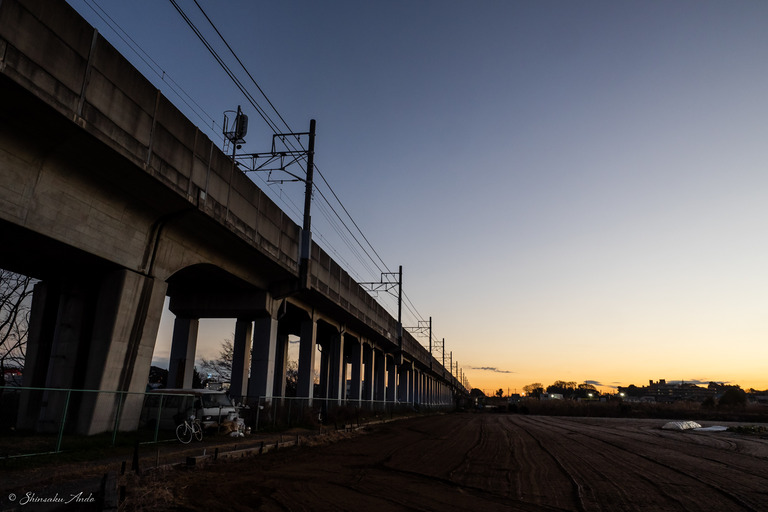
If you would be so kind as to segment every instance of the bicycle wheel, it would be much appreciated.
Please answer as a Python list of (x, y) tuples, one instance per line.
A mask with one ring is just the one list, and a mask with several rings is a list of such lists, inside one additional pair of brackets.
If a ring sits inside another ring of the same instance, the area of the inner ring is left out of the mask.
[(203, 435), (203, 433), (200, 424), (196, 423), (192, 423), (192, 429), (194, 436), (195, 437), (197, 441), (202, 441)]
[(176, 430), (176, 436), (180, 442), (186, 444), (190, 442), (193, 434), (192, 429), (186, 422), (179, 425)]

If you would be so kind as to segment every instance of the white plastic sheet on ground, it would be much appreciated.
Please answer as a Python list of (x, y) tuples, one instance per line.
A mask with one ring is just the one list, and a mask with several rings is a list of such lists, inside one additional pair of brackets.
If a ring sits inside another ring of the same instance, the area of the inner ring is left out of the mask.
[(680, 431), (692, 429), (699, 429), (703, 427), (699, 424), (692, 421), (672, 421), (674, 422), (669, 422), (662, 426), (662, 429), (667, 430), (676, 430)]
[(729, 427), (723, 426), (712, 426), (708, 427), (705, 427), (696, 429), (697, 432), (716, 432), (727, 431)]

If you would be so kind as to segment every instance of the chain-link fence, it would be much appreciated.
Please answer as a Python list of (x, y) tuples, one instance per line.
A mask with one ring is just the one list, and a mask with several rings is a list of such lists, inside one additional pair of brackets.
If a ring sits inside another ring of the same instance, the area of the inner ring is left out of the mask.
[(176, 441), (175, 428), (193, 414), (208, 435), (248, 431), (276, 431), (297, 427), (313, 430), (323, 427), (349, 428), (403, 416), (452, 409), (452, 404), (436, 404), (428, 405), (397, 402), (284, 397), (263, 397), (242, 401), (246, 404), (235, 407), (223, 391), (205, 390), (158, 390), (145, 393), (21, 387), (1, 387), (0, 392), (0, 460), (66, 451), (95, 450), (119, 446), (131, 447), (137, 444)]
[(196, 394), (186, 392), (169, 394), (160, 392), (140, 393), (87, 390), (18, 387), (2, 387), (0, 391), (0, 460), (35, 455), (59, 453), (63, 451), (89, 450), (118, 446), (132, 446), (138, 443), (153, 443), (176, 440), (174, 428), (194, 413), (200, 417), (204, 426), (219, 425), (232, 418), (232, 412), (237, 410), (229, 403), (208, 403)]
[(239, 410), (248, 425), (259, 431), (284, 429), (293, 427), (316, 428), (322, 425), (338, 428), (349, 428), (394, 418), (400, 416), (445, 411), (453, 408), (453, 404), (434, 404), (430, 405), (383, 401), (345, 400), (335, 399), (283, 397), (260, 397), (255, 405)]

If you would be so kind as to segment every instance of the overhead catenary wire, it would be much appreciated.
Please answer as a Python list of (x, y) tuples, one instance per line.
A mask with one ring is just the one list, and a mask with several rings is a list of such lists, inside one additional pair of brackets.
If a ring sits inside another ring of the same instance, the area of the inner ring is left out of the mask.
[[(374, 267), (381, 273), (391, 273), (389, 268), (349, 212), (316, 163), (314, 169), (331, 195), (354, 227), (359, 236), (350, 228), (349, 224), (340, 214), (323, 191), (314, 182), (314, 189), (344, 229), (338, 227), (324, 206), (318, 206), (319, 210), (343, 242), (367, 272), (375, 273), (368, 262), (360, 255), (343, 231), (347, 233)], [(175, 8), (236, 86), (243, 94), (271, 130), (276, 134), (284, 132), (280, 126), (248, 90), (189, 17), (178, 4), (176, 0), (169, 0)], [(197, 0), (193, 0), (196, 6), (261, 95), (284, 127), (288, 134), (294, 132), (260, 86)], [(403, 306), (418, 321), (425, 321), (419, 312), (408, 295), (403, 291)], [(288, 146), (295, 150), (297, 145), (303, 150), (303, 145), (297, 136), (296, 141), (284, 140)], [(331, 249), (347, 267), (352, 268), (331, 245)], [(293, 211), (298, 213), (298, 207), (294, 204)], [(364, 240), (365, 246), (359, 239)], [(433, 332), (432, 338), (436, 339)]]
[(239, 79), (229, 67), (223, 59), (213, 47), (194, 23), (178, 4), (176, 0), (169, 0), (177, 11), (210, 53), (241, 92), (262, 118), (273, 131), (277, 132), (277, 127), (272, 121), (263, 109), (247, 90)]
[[(194, 0), (194, 3), (230, 52), (251, 81), (261, 94), (283, 124), (289, 133), (293, 131), (263, 90), (226, 40), (202, 7), (197, 0)], [(381, 258), (333, 189), (317, 165), (315, 163), (314, 168), (338, 203), (362, 237), (384, 267), (389, 273), (389, 270), (382, 258)], [(321, 190), (317, 189), (318, 191), (340, 221), (344, 224), (348, 231), (352, 234), (350, 230), (328, 200), (324, 195)], [(270, 120), (274, 131), (278, 133), (278, 129), (273, 127), (277, 124)], [(367, 255), (367, 250), (356, 240), (363, 250)], [(298, 145), (303, 148), (300, 141), (297, 140)], [(375, 262), (368, 253), (368, 257)], [(176, 0), (170, 0), (175, 3)]]
[[(120, 25), (117, 21), (112, 18), (98, 3), (91, 0), (82, 0), (94, 13), (98, 17), (114, 32), (116, 36), (122, 40), (131, 51), (135, 53), (140, 60), (156, 75), (169, 86), (170, 90), (207, 126), (210, 120), (211, 129), (216, 133), (217, 122), (162, 68)], [(218, 138), (223, 139), (223, 135), (218, 132)]]
[[(216, 120), (198, 103), (184, 89), (161, 65), (157, 63), (141, 45), (95, 0), (83, 0), (86, 6), (91, 9), (98, 18), (115, 33), (115, 34), (147, 67), (153, 73), (189, 108), (190, 112), (202, 121), (203, 125), (209, 125), (213, 131), (208, 133), (221, 141), (225, 140), (222, 132), (222, 128)], [(301, 211), (291, 199), (289, 194), (284, 194), (283, 187), (276, 187), (281, 191), (276, 199), (284, 204), (286, 208), (301, 217)], [(266, 187), (274, 188), (274, 185), (259, 177)]]
[[(281, 130), (276, 123), (249, 93), (244, 91), (244, 87), (234, 74), (192, 21), (181, 8), (175, 0), (170, 0), (176, 9), (214, 57), (240, 89), (274, 133), (280, 133)], [(293, 131), (263, 90), (258, 84), (254, 78), (199, 3), (195, 0), (195, 4), (221, 40), (254, 85), (283, 124), (289, 133)], [(314, 168), (347, 216), (387, 271), (386, 265), (365, 236), (316, 164)], [(315, 186), (315, 189), (344, 227), (367, 256), (382, 273), (383, 271), (365, 248), (320, 189)], [(285, 140), (289, 147), (297, 149), (291, 140)], [(303, 149), (301, 141), (297, 139), (296, 143)]]
[[(322, 180), (313, 184), (323, 202), (317, 202), (319, 210), (339, 237), (364, 269), (374, 277), (378, 278), (375, 271), (392, 273), (386, 264), (340, 199), (317, 165), (313, 167)], [(223, 140), (223, 133), (216, 131), (217, 123), (137, 42), (98, 4), (98, 0), (82, 0), (164, 84), (187, 106), (192, 113), (213, 130), (213, 134)], [(282, 132), (279, 125), (249, 91), (193, 22), (175, 0), (169, 1), (224, 71), (274, 133)], [(276, 116), (289, 133), (293, 131), (202, 8), (198, 2), (194, 2), (237, 61)], [(316, 231), (318, 238), (324, 241), (329, 250), (349, 271), (354, 278), (361, 282), (361, 278), (352, 266), (320, 232)], [(268, 188), (276, 188), (280, 191), (279, 198), (294, 215), (302, 216), (301, 211), (288, 194), (284, 193), (282, 188), (259, 177)], [(404, 290), (402, 305), (407, 316), (411, 315), (416, 323), (425, 320)], [(359, 235), (357, 236), (320, 188), (320, 184), (324, 185)], [(390, 313), (395, 307), (389, 294), (382, 294), (378, 301), (390, 304)], [(439, 339), (433, 331), (432, 340)], [(333, 221), (334, 216), (343, 228)], [(331, 210), (332, 215), (326, 210), (324, 204)], [(296, 148), (291, 141), (286, 141), (292, 147)], [(303, 148), (298, 137), (296, 143)], [(354, 242), (350, 242), (347, 232)], [(361, 253), (354, 247), (359, 247)]]

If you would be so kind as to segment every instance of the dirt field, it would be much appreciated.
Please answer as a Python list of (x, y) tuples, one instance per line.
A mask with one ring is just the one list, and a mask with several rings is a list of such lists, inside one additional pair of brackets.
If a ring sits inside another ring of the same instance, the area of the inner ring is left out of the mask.
[(143, 477), (142, 482), (128, 482), (128, 498), (121, 509), (132, 510), (137, 503), (154, 510), (358, 511), (362, 510), (507, 511), (513, 510), (696, 511), (768, 510), (768, 439), (725, 432), (679, 432), (660, 430), (665, 420), (636, 420), (605, 418), (572, 418), (493, 414), (455, 414), (404, 420), (378, 426), (365, 433), (329, 445), (288, 450), (236, 461), (220, 462), (195, 470), (174, 470)]

